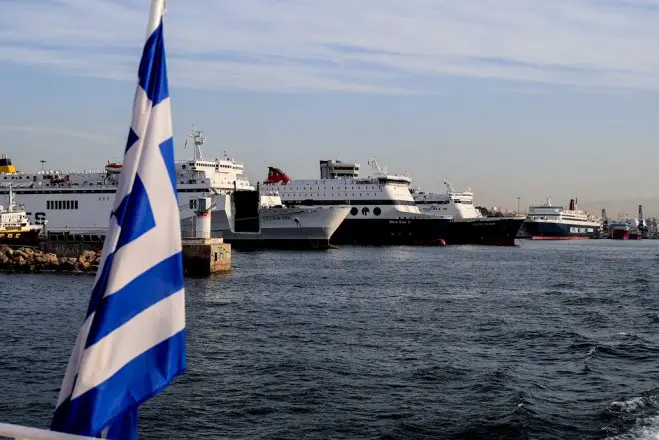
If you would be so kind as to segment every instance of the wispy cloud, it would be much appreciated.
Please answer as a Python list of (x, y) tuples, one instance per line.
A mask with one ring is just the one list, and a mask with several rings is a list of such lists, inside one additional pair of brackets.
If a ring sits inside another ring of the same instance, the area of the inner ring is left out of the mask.
[[(659, 26), (659, 0), (499, 0), (495, 2), (440, 0), (201, 0), (169, 1), (166, 25), (172, 84), (201, 88), (282, 91), (355, 91), (379, 93), (437, 93), (447, 86), (439, 79), (449, 77), (506, 81), (509, 85), (549, 84), (583, 88), (659, 90)], [(0, 61), (54, 69), (69, 74), (132, 80), (144, 31), (148, 5), (142, 0), (20, 0), (4, 0), (0, 17)]]
[(26, 133), (34, 133), (44, 135), (58, 136), (71, 138), (75, 138), (93, 142), (99, 144), (115, 147), (116, 145), (116, 139), (111, 136), (102, 136), (96, 133), (85, 132), (81, 131), (51, 127), (12, 125), (0, 125), (0, 132), (4, 131)]

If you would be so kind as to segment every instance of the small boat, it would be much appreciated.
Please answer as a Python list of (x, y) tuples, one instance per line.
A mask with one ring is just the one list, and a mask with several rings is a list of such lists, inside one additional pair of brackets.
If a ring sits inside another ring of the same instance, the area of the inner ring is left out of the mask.
[(9, 191), (9, 204), (7, 208), (0, 206), (0, 244), (7, 245), (35, 245), (39, 242), (40, 235), (43, 229), (43, 225), (31, 225), (26, 212), (23, 208), (16, 205), (13, 192), (10, 186)]
[(106, 172), (110, 174), (119, 174), (121, 171), (122, 165), (121, 163), (113, 162), (108, 161), (108, 163), (105, 168)]

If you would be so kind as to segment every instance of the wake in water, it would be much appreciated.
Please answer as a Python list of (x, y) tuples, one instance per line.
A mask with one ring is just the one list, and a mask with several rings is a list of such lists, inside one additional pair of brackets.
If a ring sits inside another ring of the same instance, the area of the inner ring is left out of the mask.
[(655, 389), (652, 394), (636, 397), (622, 401), (614, 401), (606, 411), (607, 414), (613, 417), (615, 421), (604, 429), (609, 435), (605, 440), (659, 440), (659, 395)]

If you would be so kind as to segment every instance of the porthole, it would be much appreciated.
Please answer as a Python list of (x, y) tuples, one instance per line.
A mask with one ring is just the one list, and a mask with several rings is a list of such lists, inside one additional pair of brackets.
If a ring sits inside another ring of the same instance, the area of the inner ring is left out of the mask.
[(350, 215), (356, 216), (358, 213), (358, 209), (355, 207), (353, 207), (350, 212), (352, 214)]
[(379, 216), (381, 213), (381, 209), (379, 207), (375, 207), (373, 210), (373, 213), (375, 216)]

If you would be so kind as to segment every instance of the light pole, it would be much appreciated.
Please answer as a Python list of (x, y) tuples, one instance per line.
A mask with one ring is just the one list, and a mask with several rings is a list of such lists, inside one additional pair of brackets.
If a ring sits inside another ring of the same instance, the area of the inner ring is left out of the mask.
[(520, 198), (518, 195), (517, 200), (517, 212), (519, 215), (520, 211)]

